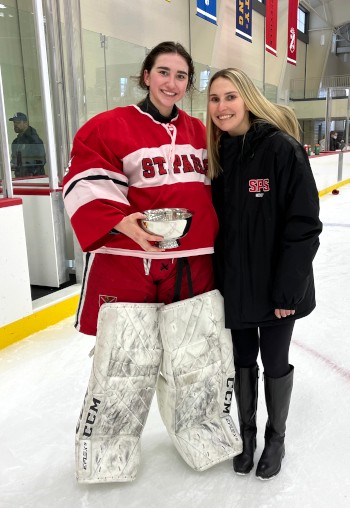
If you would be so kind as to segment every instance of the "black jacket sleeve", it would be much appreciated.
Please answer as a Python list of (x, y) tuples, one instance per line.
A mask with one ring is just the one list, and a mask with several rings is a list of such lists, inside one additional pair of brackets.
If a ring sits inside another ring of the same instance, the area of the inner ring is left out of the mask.
[(277, 264), (273, 286), (272, 297), (275, 308), (296, 309), (298, 305), (303, 299), (310, 284), (313, 284), (312, 263), (319, 246), (319, 236), (322, 230), (322, 224), (319, 218), (319, 200), (317, 188), (307, 156), (301, 145), (295, 142), (291, 146), (289, 157), (281, 163), (280, 186), (280, 199), (285, 201), (280, 203), (280, 209), (284, 211), (284, 216), (281, 222), (281, 240), (278, 250)]

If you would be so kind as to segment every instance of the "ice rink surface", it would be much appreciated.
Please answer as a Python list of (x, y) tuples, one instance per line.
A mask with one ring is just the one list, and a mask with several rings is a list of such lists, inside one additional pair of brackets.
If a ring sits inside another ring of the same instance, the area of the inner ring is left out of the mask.
[[(74, 471), (74, 434), (92, 363), (88, 356), (95, 339), (80, 334), (73, 329), (73, 317), (0, 351), (0, 508), (248, 508), (350, 508), (350, 352), (349, 320), (350, 298), (350, 185), (340, 189), (340, 195), (328, 194), (320, 199), (324, 230), (321, 236), (321, 246), (314, 263), (316, 286), (317, 308), (309, 317), (297, 321), (289, 360), (295, 367), (294, 387), (286, 435), (286, 454), (280, 475), (268, 482), (256, 479), (254, 470), (247, 476), (234, 475), (231, 460), (200, 473), (191, 470), (178, 455), (165, 430), (154, 399), (142, 438), (142, 463), (135, 482), (93, 485), (77, 485)], [(261, 377), (259, 382), (260, 396), (258, 412), (258, 443), (256, 463), (262, 451), (266, 413), (263, 401), (263, 382)], [(235, 405), (231, 413), (238, 426)]]

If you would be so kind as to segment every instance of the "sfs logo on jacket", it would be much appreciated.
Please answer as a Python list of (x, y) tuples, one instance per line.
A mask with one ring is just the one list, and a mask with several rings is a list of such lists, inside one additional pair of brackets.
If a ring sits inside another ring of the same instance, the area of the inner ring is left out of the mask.
[(256, 197), (263, 197), (265, 192), (271, 191), (270, 190), (269, 179), (267, 178), (265, 179), (250, 179), (249, 182), (249, 192), (254, 193), (256, 193)]

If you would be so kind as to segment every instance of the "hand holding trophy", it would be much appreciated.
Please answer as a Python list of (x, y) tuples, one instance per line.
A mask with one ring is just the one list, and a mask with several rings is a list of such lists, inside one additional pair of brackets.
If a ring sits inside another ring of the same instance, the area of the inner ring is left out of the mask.
[(188, 209), (182, 208), (162, 208), (160, 209), (147, 210), (142, 213), (147, 217), (139, 221), (141, 228), (148, 233), (162, 236), (164, 239), (157, 243), (159, 248), (168, 249), (177, 248), (180, 244), (179, 239), (183, 237), (188, 233), (192, 219), (192, 214)]

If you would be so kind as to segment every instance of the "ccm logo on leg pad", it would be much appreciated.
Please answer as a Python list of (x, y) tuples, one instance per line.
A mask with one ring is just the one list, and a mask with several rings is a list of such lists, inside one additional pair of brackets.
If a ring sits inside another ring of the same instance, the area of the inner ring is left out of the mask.
[(90, 407), (87, 416), (84, 428), (83, 435), (87, 437), (91, 437), (93, 429), (93, 425), (96, 419), (98, 411), (98, 406), (101, 402), (99, 399), (93, 398), (93, 403)]

